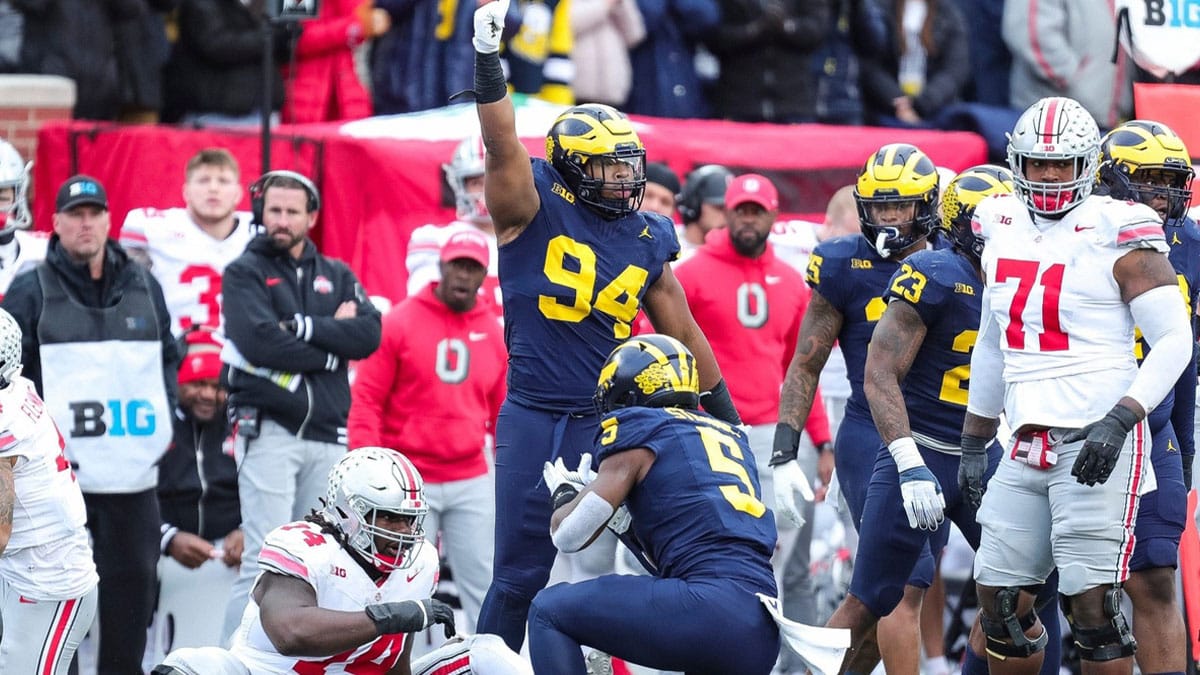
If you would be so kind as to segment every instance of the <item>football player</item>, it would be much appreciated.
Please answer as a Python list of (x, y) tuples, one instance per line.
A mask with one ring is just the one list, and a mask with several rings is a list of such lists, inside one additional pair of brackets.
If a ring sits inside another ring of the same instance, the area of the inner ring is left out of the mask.
[(98, 577), (85, 524), (86, 514), (82, 493), (64, 453), (64, 440), (30, 380), (21, 376), (21, 328), (9, 313), (0, 308), (0, 672), (66, 675), (77, 647), (92, 623), (98, 605)]
[(7, 141), (0, 139), (0, 299), (4, 296), (13, 279), (17, 274), (33, 267), (45, 259), (48, 237), (45, 233), (31, 232), (32, 220), (28, 202), (28, 192), (32, 163), (26, 163), (16, 149)]
[(549, 528), (554, 545), (564, 552), (577, 551), (589, 544), (621, 509), (627, 523), (613, 527), (624, 538), (638, 542), (644, 559), (657, 569), (654, 576), (608, 575), (580, 583), (557, 584), (538, 593), (530, 613), (530, 653), (536, 673), (583, 675), (585, 668), (581, 644), (648, 667), (683, 672), (766, 674), (772, 670), (781, 644), (778, 629), (754, 593), (775, 597), (776, 585), (770, 561), (777, 537), (773, 513), (763, 505), (754, 456), (744, 431), (700, 411), (697, 363), (683, 343), (663, 335), (651, 334), (635, 337), (617, 347), (603, 364), (594, 396), (603, 417), (594, 439), (598, 472), (593, 475), (591, 455), (585, 453), (577, 471), (568, 472), (562, 458), (542, 467), (555, 509)]
[[(1192, 337), (1159, 215), (1143, 204), (1092, 195), (1102, 141), (1094, 118), (1076, 101), (1060, 96), (1041, 99), (1022, 113), (1009, 137), (1008, 161), (1014, 177), (1015, 193), (986, 199), (977, 206), (971, 226), (986, 240), (981, 263), (985, 281), (980, 328), (971, 360), (971, 383), (963, 432), (959, 482), (968, 503), (982, 503), (976, 516), (983, 531), (974, 568), (989, 666), (1007, 673), (1035, 673), (1043, 664), (1043, 628), (1032, 612), (1034, 598), (1027, 587), (1042, 583), (1057, 566), (1064, 609), (1086, 673), (1131, 673), (1135, 643), (1121, 610), (1121, 586), (1128, 576), (1139, 496), (1153, 488), (1145, 416), (1165, 399), (1192, 356)], [(995, 436), (1001, 411), (1015, 431), (983, 493), (988, 446)], [(1132, 349), (1135, 324), (1154, 348), (1138, 368)]]
[(161, 285), (172, 320), (172, 333), (178, 337), (194, 327), (218, 331), (221, 325), (222, 277), (226, 266), (243, 253), (254, 232), (250, 213), (235, 210), (244, 193), (239, 182), (239, 167), (235, 158), (225, 149), (209, 148), (198, 152), (187, 163), (183, 188), (184, 208), (140, 208), (130, 211), (122, 225), (119, 241), (132, 257), (147, 265)]
[(416, 228), (410, 236), (406, 256), (406, 268), (408, 273), (407, 290), (409, 296), (418, 294), (431, 283), (440, 279), (440, 251), (452, 236), (463, 231), (479, 231), (487, 237), (489, 250), (489, 263), (486, 277), (480, 291), (481, 298), (499, 313), (502, 301), (499, 288), (496, 239), (492, 221), (484, 196), (485, 148), (481, 136), (475, 135), (462, 140), (456, 147), (450, 161), (442, 167), (455, 199), (456, 220), (446, 225), (427, 224)]
[(508, 394), (498, 417), (496, 439), (496, 541), (493, 579), (479, 616), (478, 631), (500, 635), (514, 651), (522, 645), (530, 601), (546, 583), (557, 551), (547, 535), (551, 509), (542, 482), (542, 463), (558, 457), (573, 464), (589, 449), (598, 418), (592, 407), (593, 377), (611, 350), (631, 334), (631, 323), (642, 306), (656, 328), (684, 342), (697, 358), (704, 409), (728, 423), (741, 423), (711, 349), (687, 307), (686, 298), (669, 265), (680, 249), (671, 222), (663, 216), (638, 211), (644, 191), (645, 149), (628, 117), (609, 106), (590, 104), (571, 107), (557, 117), (546, 137), (547, 160), (532, 159), (516, 132), (514, 109), (498, 54), (508, 0), (496, 0), (475, 10), (475, 104), (487, 150), (485, 196), (500, 246), (499, 263), (509, 361)]
[[(1136, 542), (1125, 588), (1133, 604), (1133, 633), (1140, 646), (1135, 656), (1142, 673), (1180, 672), (1186, 665), (1186, 630), (1174, 586), (1179, 544), (1184, 525), (1194, 449), (1195, 367), (1186, 368), (1170, 394), (1150, 413), (1148, 420), (1152, 441), (1151, 459), (1158, 489), (1142, 496), (1135, 525)], [(1153, 121), (1133, 120), (1115, 128), (1101, 140), (1100, 188), (1116, 199), (1132, 200), (1149, 205), (1161, 217), (1170, 251), (1168, 255), (1190, 314), (1195, 307), (1200, 285), (1200, 231), (1185, 211), (1190, 200), (1193, 171), (1189, 154), (1182, 140), (1169, 127)], [(1138, 333), (1137, 353), (1140, 361), (1151, 348)]]
[[(784, 381), (771, 461), (777, 509), (791, 520), (800, 521), (800, 509), (796, 495), (803, 494), (806, 478), (797, 460), (801, 429), (810, 415), (821, 371), (835, 342), (841, 346), (852, 390), (831, 452), (820, 453), (818, 474), (823, 483), (829, 484), (835, 460), (839, 482), (856, 528), (861, 525), (866, 493), (880, 440), (863, 391), (864, 369), (871, 335), (886, 306), (882, 295), (904, 259), (917, 251), (937, 244), (938, 175), (934, 164), (920, 149), (908, 144), (887, 144), (868, 157), (857, 179), (854, 196), (859, 214), (861, 234), (823, 240), (810, 256), (806, 279), (813, 292)], [(880, 650), (886, 669), (897, 672), (916, 672), (918, 656), (918, 613), (922, 590), (928, 587), (933, 575), (934, 561), (926, 545), (912, 571), (904, 601), (880, 626)], [(864, 649), (854, 667), (855, 672), (869, 672), (876, 657)]]
[(323, 510), (270, 532), (258, 560), (261, 570), (230, 651), (212, 647), (179, 649), (152, 671), (157, 675), (254, 675), (285, 672), (422, 673), (445, 672), (447, 658), (463, 673), (523, 673), (518, 656), (509, 653), (512, 669), (476, 669), (469, 652), (475, 642), (453, 643), (411, 665), (412, 633), (442, 623), (448, 638), (456, 633), (452, 609), (432, 596), (438, 580), (439, 566), (436, 550), (424, 540), (423, 523), (427, 510), (421, 476), (405, 456), (388, 448), (370, 447), (350, 452), (332, 468)]

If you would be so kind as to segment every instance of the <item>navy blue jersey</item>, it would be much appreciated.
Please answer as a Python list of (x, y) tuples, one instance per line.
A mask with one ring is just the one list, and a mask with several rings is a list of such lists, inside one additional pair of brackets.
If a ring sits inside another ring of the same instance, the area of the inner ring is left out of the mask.
[(674, 408), (635, 408), (617, 409), (604, 418), (597, 434), (595, 460), (597, 466), (612, 454), (635, 448), (648, 448), (657, 457), (642, 481), (635, 486), (627, 499), (635, 533), (658, 566), (660, 576), (667, 578), (714, 578), (746, 580), (774, 597), (776, 584), (770, 562), (778, 535), (773, 514), (764, 506), (754, 456), (744, 432), (704, 413)]
[[(806, 283), (842, 314), (843, 322), (838, 341), (844, 354), (851, 391), (845, 414), (871, 420), (870, 411), (863, 389), (863, 379), (868, 345), (876, 324), (881, 317), (886, 306), (882, 296), (891, 277), (899, 267), (899, 261), (881, 258), (869, 242), (860, 233), (829, 239), (819, 244), (810, 256), (806, 276)], [(941, 246), (932, 234), (930, 239), (936, 249)]]
[[(1200, 228), (1194, 220), (1185, 217), (1178, 226), (1164, 226), (1164, 233), (1170, 247), (1168, 257), (1176, 274), (1181, 293), (1186, 300), (1194, 334), (1196, 326), (1194, 319), (1200, 288)], [(1151, 432), (1156, 434), (1175, 417), (1172, 413), (1177, 398), (1182, 392), (1186, 409), (1182, 412), (1181, 420), (1194, 409), (1194, 398), (1181, 391), (1183, 387), (1192, 386), (1191, 375), (1193, 368), (1186, 368), (1175, 388), (1150, 413), (1149, 421)], [(1136, 334), (1135, 353), (1140, 364), (1150, 348), (1138, 330)], [(1181, 424), (1174, 430), (1180, 439), (1192, 437), (1192, 425)], [(1184, 445), (1190, 449), (1190, 442)], [(1190, 428), (1178, 428), (1186, 425)]]
[(905, 302), (916, 310), (927, 330), (924, 340), (901, 386), (914, 438), (925, 446), (928, 439), (958, 448), (967, 404), (970, 367), (970, 353), (975, 343), (980, 319), (983, 284), (966, 257), (952, 249), (917, 252), (905, 259), (891, 279), (884, 296), (887, 302)]
[(659, 279), (664, 264), (678, 257), (679, 245), (673, 226), (664, 216), (639, 212), (608, 222), (577, 202), (557, 172), (545, 160), (532, 159), (532, 171), (542, 205), (532, 221), (517, 238), (499, 248), (499, 272), (505, 322), (505, 337), (509, 355), (508, 396), (518, 403), (534, 408), (569, 411), (590, 410), (599, 370), (611, 351), (630, 334), (630, 323), (635, 319), (645, 290)]

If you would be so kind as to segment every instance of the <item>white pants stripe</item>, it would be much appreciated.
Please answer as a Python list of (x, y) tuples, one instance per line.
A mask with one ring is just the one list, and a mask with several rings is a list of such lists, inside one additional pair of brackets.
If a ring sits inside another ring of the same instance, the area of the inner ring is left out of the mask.
[(27, 673), (39, 675), (65, 675), (76, 650), (91, 625), (96, 612), (98, 591), (95, 587), (82, 597), (58, 601), (52, 600), (32, 600), (23, 596), (0, 578), (0, 616), (4, 622), (0, 629), (0, 673)]

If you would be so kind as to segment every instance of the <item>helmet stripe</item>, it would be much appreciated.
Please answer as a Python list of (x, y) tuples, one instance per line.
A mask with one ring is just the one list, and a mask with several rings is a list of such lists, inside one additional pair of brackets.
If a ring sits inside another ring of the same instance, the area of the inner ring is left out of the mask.
[(1055, 130), (1060, 99), (1056, 98), (1051, 98), (1048, 103), (1043, 124), (1042, 136), (1043, 143), (1054, 143), (1053, 137), (1056, 135)]

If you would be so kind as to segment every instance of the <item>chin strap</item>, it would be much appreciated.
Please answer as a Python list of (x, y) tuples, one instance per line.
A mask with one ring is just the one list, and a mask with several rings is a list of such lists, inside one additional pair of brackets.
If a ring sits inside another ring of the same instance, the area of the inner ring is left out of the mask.
[(358, 565), (366, 572), (373, 582), (377, 582), (388, 576), (381, 571), (369, 560), (364, 557), (362, 553), (350, 545), (344, 532), (325, 518), (318, 511), (314, 510), (303, 520), (319, 525), (323, 533), (330, 534)]

